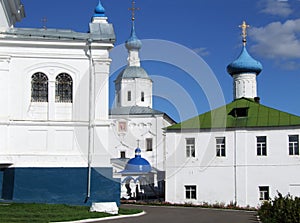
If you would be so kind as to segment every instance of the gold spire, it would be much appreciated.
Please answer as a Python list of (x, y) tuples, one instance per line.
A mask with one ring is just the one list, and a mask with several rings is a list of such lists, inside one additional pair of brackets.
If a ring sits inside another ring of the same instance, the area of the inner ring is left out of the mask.
[(242, 25), (239, 25), (239, 26), (242, 30), (242, 34), (241, 35), (243, 38), (243, 45), (246, 46), (247, 41), (246, 36), (247, 38), (247, 28), (251, 27), (247, 24), (246, 25), (246, 21), (243, 21)]
[(136, 8), (135, 6), (135, 2), (136, 1), (132, 0), (132, 7), (128, 9), (131, 11), (132, 11), (132, 21), (136, 20), (135, 19), (135, 12), (136, 10), (140, 10), (140, 8)]

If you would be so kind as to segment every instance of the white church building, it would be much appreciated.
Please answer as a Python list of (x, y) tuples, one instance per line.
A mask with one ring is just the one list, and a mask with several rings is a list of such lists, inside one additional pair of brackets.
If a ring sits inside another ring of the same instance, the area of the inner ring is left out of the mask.
[(19, 0), (2, 0), (0, 4), (0, 158), (0, 199), (28, 202), (36, 202), (82, 204), (86, 202), (97, 201), (119, 202), (120, 194), (120, 188), (119, 179), (114, 179), (108, 151), (109, 142), (108, 137), (110, 129), (108, 91), (110, 62), (109, 51), (114, 47), (115, 37), (113, 26), (108, 21), (100, 1), (89, 25), (89, 33), (81, 33), (69, 30), (49, 29), (15, 28), (14, 24), (19, 21), (25, 16), (24, 7)]
[[(130, 36), (125, 45), (128, 52), (128, 65), (120, 72), (115, 81), (115, 102), (113, 107), (110, 111), (110, 117), (112, 121), (109, 137), (111, 152), (113, 159), (111, 160), (114, 168), (114, 176), (121, 179), (121, 188), (122, 186), (121, 198), (131, 197), (125, 188), (126, 185), (131, 185), (131, 191), (135, 191), (137, 185), (144, 197), (149, 196), (140, 186), (148, 187), (149, 186), (153, 188), (148, 192), (156, 197), (160, 197), (164, 196), (165, 164), (166, 144), (164, 131), (163, 129), (176, 123), (173, 119), (169, 117), (166, 113), (153, 109), (153, 94), (152, 90), (153, 82), (151, 78), (142, 66), (140, 61), (139, 52), (142, 47), (142, 42), (137, 38), (135, 30), (135, 19), (133, 15), (132, 20), (132, 28)], [(141, 155), (151, 164), (151, 173), (145, 175), (140, 173), (133, 175), (122, 173), (130, 158), (134, 158), (137, 145), (141, 151)], [(155, 189), (156, 196), (152, 193)], [(133, 192), (132, 197), (137, 197)]]
[(19, 0), (1, 0), (0, 6), (0, 200), (10, 200), (23, 202), (35, 202), (81, 204), (93, 202), (119, 202), (121, 197), (133, 197), (138, 194), (128, 194), (134, 191), (144, 193), (142, 185), (150, 184), (155, 188), (163, 188), (166, 181), (166, 201), (173, 203), (191, 203), (195, 204), (210, 203), (234, 203), (240, 206), (258, 206), (263, 201), (275, 196), (278, 192), (300, 197), (300, 158), (299, 149), (300, 117), (262, 105), (257, 96), (256, 78), (262, 70), (262, 65), (250, 56), (246, 48), (246, 23), (243, 23), (243, 47), (239, 57), (226, 68), (233, 79), (234, 97), (233, 102), (178, 124), (163, 112), (153, 109), (152, 77), (142, 68), (139, 54), (142, 44), (135, 34), (134, 17), (130, 36), (125, 45), (128, 52), (128, 63), (115, 80), (116, 99), (113, 108), (109, 109), (109, 77), (111, 60), (109, 54), (114, 45), (116, 39), (113, 27), (108, 21), (100, 0), (89, 24), (89, 32), (81, 33), (70, 30), (53, 29), (15, 28), (15, 23), (21, 21), (25, 14), (24, 7)]
[(283, 194), (289, 194), (300, 197), (300, 160), (299, 151), (300, 117), (262, 105), (257, 96), (256, 76), (262, 71), (262, 65), (250, 56), (246, 48), (246, 22), (242, 24), (243, 32), (243, 48), (238, 58), (227, 67), (227, 71), (233, 77), (234, 99), (231, 103), (188, 120), (166, 128), (167, 155), (166, 166), (166, 201), (173, 203), (188, 203), (199, 204), (208, 203), (212, 204), (221, 203), (228, 204), (232, 203), (243, 207), (248, 206), (257, 207), (264, 201), (277, 196), (277, 191)]

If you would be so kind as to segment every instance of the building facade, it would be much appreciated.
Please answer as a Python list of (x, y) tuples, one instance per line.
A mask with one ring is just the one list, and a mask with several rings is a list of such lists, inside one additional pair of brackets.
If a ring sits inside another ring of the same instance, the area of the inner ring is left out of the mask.
[[(298, 172), (300, 168), (299, 144), (300, 124), (300, 117), (277, 110), (260, 104), (256, 88), (256, 77), (262, 70), (261, 64), (250, 56), (246, 49), (246, 34), (243, 39), (244, 46), (241, 53), (237, 59), (226, 68), (229, 73), (233, 78), (234, 94), (234, 101), (224, 106), (208, 112), (191, 119), (167, 128), (166, 133), (167, 148), (166, 173), (166, 201), (173, 203), (186, 203), (201, 204), (205, 203), (216, 204), (234, 204), (244, 207), (248, 206), (257, 207), (264, 201), (276, 196), (278, 192), (295, 196), (300, 196), (300, 178)], [(243, 23), (242, 27), (247, 25)]]
[[(140, 61), (139, 52), (142, 46), (142, 42), (137, 38), (135, 30), (134, 17), (130, 36), (125, 45), (128, 52), (128, 65), (120, 72), (115, 81), (115, 94), (116, 96), (114, 106), (110, 111), (110, 117), (112, 121), (109, 135), (112, 158), (112, 164), (114, 168), (114, 177), (121, 178), (123, 191), (121, 197), (126, 198), (130, 197), (125, 187), (128, 183), (132, 186), (132, 190), (141, 183), (135, 176), (129, 176), (128, 173), (124, 174), (121, 173), (126, 166), (129, 159), (135, 157), (135, 148), (140, 147), (143, 156), (150, 164), (152, 168), (150, 175), (154, 175), (154, 177), (147, 176), (145, 179), (154, 179), (143, 183), (151, 186), (157, 190), (161, 197), (164, 193), (165, 167), (166, 141), (163, 129), (175, 123), (168, 115), (163, 112), (153, 109), (152, 106), (153, 101), (152, 88), (153, 82), (148, 74), (142, 66)], [(153, 194), (152, 190), (150, 193)]]
[(0, 49), (0, 102), (2, 106), (0, 110), (0, 186), (1, 198), (7, 200), (35, 202), (82, 204), (88, 201), (115, 201), (119, 203), (119, 181), (112, 178), (112, 169), (110, 163), (110, 157), (107, 152), (110, 123), (109, 119), (108, 82), (110, 64), (109, 51), (114, 45), (115, 36), (112, 24), (108, 23), (101, 1), (96, 8), (90, 24), (88, 33), (80, 33), (69, 30), (13, 28), (14, 23), (24, 17), (24, 8), (19, 0), (7, 1), (0, 3), (1, 18)]

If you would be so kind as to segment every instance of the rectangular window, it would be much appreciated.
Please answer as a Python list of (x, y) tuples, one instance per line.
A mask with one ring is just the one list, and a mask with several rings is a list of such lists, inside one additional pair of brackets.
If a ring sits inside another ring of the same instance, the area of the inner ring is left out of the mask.
[(216, 138), (216, 156), (219, 157), (225, 157), (226, 155), (225, 141), (225, 137), (220, 137)]
[(299, 135), (289, 135), (289, 155), (299, 155)]
[(259, 136), (255, 137), (257, 138), (257, 156), (267, 156), (267, 148), (266, 144), (267, 146), (266, 136)]
[(146, 151), (152, 151), (153, 149), (153, 139), (151, 138), (147, 138), (146, 141)]
[(195, 139), (193, 138), (187, 138), (186, 141), (186, 156), (187, 158), (191, 157), (195, 157)]
[(264, 201), (270, 200), (269, 199), (269, 187), (267, 186), (259, 186), (259, 200)]
[(128, 101), (131, 101), (131, 91), (128, 91), (127, 93), (127, 97)]
[(120, 158), (122, 159), (126, 158), (126, 152), (125, 151), (121, 151), (120, 154)]
[(145, 97), (144, 92), (141, 92), (141, 102), (144, 102), (145, 101)]
[(185, 199), (196, 199), (196, 195), (197, 191), (196, 192), (196, 187), (195, 185), (191, 185), (189, 186), (185, 186)]

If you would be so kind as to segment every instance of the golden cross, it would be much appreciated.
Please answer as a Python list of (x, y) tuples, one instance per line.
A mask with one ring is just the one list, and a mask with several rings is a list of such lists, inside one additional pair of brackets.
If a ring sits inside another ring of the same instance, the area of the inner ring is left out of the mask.
[(135, 2), (136, 1), (132, 0), (132, 7), (128, 9), (131, 11), (132, 11), (132, 21), (136, 20), (135, 19), (135, 12), (136, 10), (140, 10), (140, 8), (136, 8), (135, 6)]
[(44, 17), (41, 21), (43, 24), (43, 28), (46, 30), (47, 29), (46, 24), (48, 21), (46, 17)]
[(239, 26), (242, 30), (242, 34), (241, 34), (243, 38), (243, 43), (245, 47), (247, 41), (247, 39), (246, 41), (247, 33), (247, 28), (251, 27), (247, 24), (246, 23), (244, 20), (241, 26), (240, 24)]

